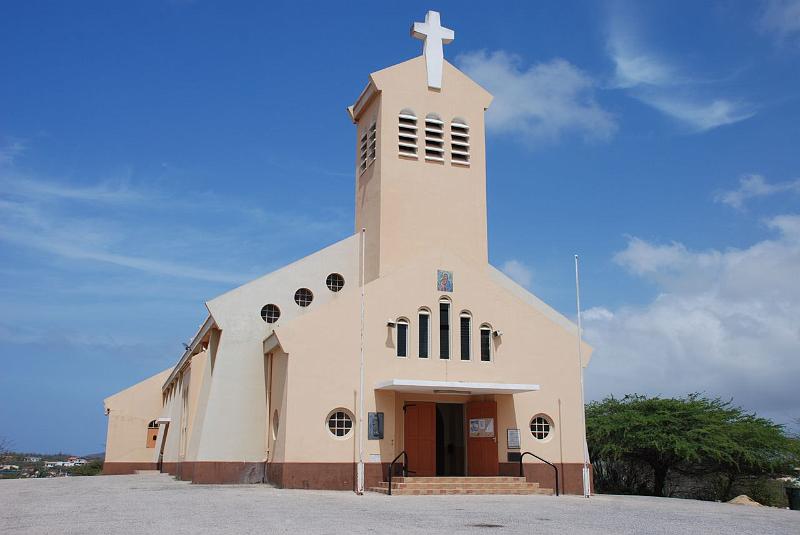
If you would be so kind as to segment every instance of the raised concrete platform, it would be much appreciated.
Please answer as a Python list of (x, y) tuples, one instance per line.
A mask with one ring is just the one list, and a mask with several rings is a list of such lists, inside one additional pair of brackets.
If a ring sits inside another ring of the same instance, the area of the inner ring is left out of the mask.
[[(393, 478), (391, 483), (392, 495), (528, 495), (537, 494), (551, 495), (555, 492), (551, 489), (540, 488), (539, 483), (528, 483), (524, 477), (498, 476), (494, 477), (401, 477)], [(384, 481), (368, 490), (385, 494), (389, 494), (389, 483)]]

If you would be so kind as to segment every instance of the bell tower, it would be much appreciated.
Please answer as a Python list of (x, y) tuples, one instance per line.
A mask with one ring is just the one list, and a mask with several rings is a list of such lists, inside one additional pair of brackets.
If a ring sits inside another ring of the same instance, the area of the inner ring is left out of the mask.
[(486, 217), (486, 175), (484, 114), (492, 99), (489, 93), (443, 58), (443, 45), (454, 40), (454, 32), (441, 26), (439, 14), (429, 10), (424, 22), (412, 25), (411, 34), (425, 41), (423, 55), (371, 74), (367, 86), (348, 111), (356, 127), (356, 233), (366, 228), (365, 269), (367, 282), (398, 269), (413, 259), (428, 258), (435, 262), (444, 255), (454, 255), (465, 261), (486, 264), (488, 260)]

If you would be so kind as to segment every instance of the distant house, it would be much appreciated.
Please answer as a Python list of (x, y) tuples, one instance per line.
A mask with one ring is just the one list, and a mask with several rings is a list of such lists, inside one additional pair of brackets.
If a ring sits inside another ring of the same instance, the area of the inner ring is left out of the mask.
[(27, 462), (34, 463), (39, 462), (43, 459), (40, 457), (33, 456), (29, 456), (24, 458), (24, 461)]
[(20, 466), (16, 465), (6, 464), (4, 465), (0, 465), (0, 472), (18, 471)]

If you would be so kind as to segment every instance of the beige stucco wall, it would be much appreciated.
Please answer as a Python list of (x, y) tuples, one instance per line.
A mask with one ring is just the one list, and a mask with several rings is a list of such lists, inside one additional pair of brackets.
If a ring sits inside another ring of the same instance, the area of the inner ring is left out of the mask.
[[(367, 285), (365, 333), (367, 411), (383, 411), (386, 416), (384, 441), (365, 441), (366, 455), (379, 454), (385, 463), (402, 449), (401, 407), (403, 399), (437, 399), (444, 402), (456, 402), (458, 396), (430, 396), (374, 392), (375, 384), (392, 378), (429, 380), (540, 384), (540, 392), (498, 396), (498, 459), (505, 460), (505, 429), (512, 426), (522, 430), (522, 446), (554, 459), (572, 463), (582, 461), (579, 378), (576, 333), (569, 323), (543, 304), (539, 309), (520, 297), (527, 292), (518, 287), (515, 293), (496, 283), (494, 269), (487, 265), (477, 268), (455, 257), (442, 254), (437, 259), (426, 258)], [(325, 426), (325, 418), (331, 410), (341, 406), (356, 414), (359, 366), (359, 293), (353, 290), (339, 300), (302, 317), (277, 333), (287, 354), (291, 386), (287, 401), (287, 461), (348, 461), (357, 449), (357, 441), (332, 438)], [(452, 323), (451, 360), (438, 359), (438, 328), (432, 328), (432, 358), (420, 359), (417, 355), (417, 310), (424, 306), (433, 311), (432, 324), (438, 326), (438, 302), (441, 295), (435, 288), (436, 266), (454, 270), (455, 290), (451, 295), (453, 321), (461, 310), (469, 310), (473, 317), (472, 344), (474, 352), (472, 361), (460, 361), (457, 323)], [(477, 326), (485, 322), (505, 333), (494, 341), (493, 361), (481, 362), (478, 357), (479, 337)], [(409, 358), (395, 357), (395, 329), (387, 326), (387, 319), (410, 318)], [(541, 412), (554, 420), (556, 429), (551, 438), (543, 442), (536, 441), (527, 430), (530, 419)], [(592, 349), (584, 345), (586, 356)]]
[(154, 448), (146, 448), (146, 437), (148, 423), (159, 417), (161, 410), (161, 386), (172, 370), (167, 369), (105, 399), (104, 406), (108, 416), (108, 426), (105, 455), (105, 462), (153, 462)]
[[(264, 461), (267, 454), (267, 386), (268, 378), (262, 342), (273, 332), (318, 308), (339, 299), (341, 294), (357, 288), (358, 236), (353, 236), (332, 245), (316, 253), (206, 303), (221, 330), (217, 352), (207, 385), (208, 391), (203, 412), (202, 432), (194, 432), (191, 461)], [(274, 324), (267, 324), (261, 318), (259, 310), (268, 303), (277, 304), (281, 310), (281, 318)], [(299, 307), (294, 301), (294, 292), (301, 287), (309, 288), (314, 294), (312, 305), (307, 308)], [(325, 282), (329, 273), (340, 273), (345, 279), (345, 289), (339, 293), (329, 291)], [(277, 358), (276, 377), (287, 372), (280, 367), (288, 366)]]
[[(356, 119), (358, 136), (377, 118), (378, 127), (377, 160), (363, 176), (358, 174), (358, 143), (356, 149), (357, 198), (356, 203), (356, 233), (363, 227), (367, 227), (367, 281), (374, 279), (374, 265), (382, 277), (416, 259), (446, 249), (467, 260), (485, 264), (488, 259), (486, 207), (484, 112), (491, 102), (491, 95), (449, 63), (444, 64), (442, 90), (436, 91), (427, 89), (425, 59), (421, 56), (372, 74), (370, 79), (379, 93)], [(398, 156), (398, 113), (407, 108), (413, 110), (418, 119), (418, 156), (417, 160)], [(468, 167), (452, 164), (449, 159), (450, 135), (449, 123), (456, 117), (466, 121), (470, 128), (471, 161)], [(428, 113), (436, 113), (444, 121), (445, 163), (425, 161), (424, 120)]]

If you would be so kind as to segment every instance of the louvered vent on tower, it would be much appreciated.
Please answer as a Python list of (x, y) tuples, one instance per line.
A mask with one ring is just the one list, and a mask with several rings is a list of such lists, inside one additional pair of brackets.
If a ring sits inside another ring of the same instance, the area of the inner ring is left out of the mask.
[(417, 118), (412, 110), (405, 109), (400, 112), (398, 120), (398, 147), (400, 156), (408, 156), (416, 158), (418, 154), (418, 137)]
[(360, 135), (359, 146), (359, 174), (363, 173), (367, 167), (367, 157), (368, 137), (368, 133), (366, 130)]
[(459, 118), (455, 118), (451, 123), (451, 162), (454, 164), (468, 166), (470, 161), (469, 127), (463, 119)]
[(377, 122), (373, 121), (370, 126), (368, 135), (367, 164), (371, 164), (376, 158), (376, 142), (377, 138), (376, 129), (376, 123)]
[(425, 121), (425, 160), (444, 162), (444, 133), (443, 129), (444, 123), (437, 114), (427, 114)]

